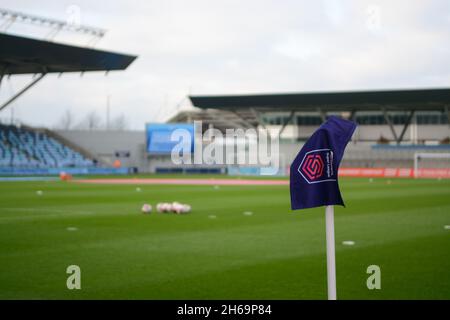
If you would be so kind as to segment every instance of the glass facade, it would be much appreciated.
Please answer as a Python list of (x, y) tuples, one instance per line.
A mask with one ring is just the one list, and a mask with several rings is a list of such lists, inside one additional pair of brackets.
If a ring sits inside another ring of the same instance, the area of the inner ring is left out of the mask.
[[(420, 113), (418, 112), (415, 116), (415, 122), (420, 125), (431, 125), (448, 124), (448, 115), (445, 113), (436, 112), (424, 113)], [(359, 115), (357, 114), (356, 118), (356, 122), (362, 125), (382, 125), (387, 124), (383, 114), (365, 114)], [(400, 125), (405, 124), (408, 118), (408, 113), (389, 113), (391, 120), (394, 125)]]
[[(414, 117), (416, 123), (420, 125), (438, 125), (449, 124), (449, 118), (447, 113), (443, 112), (417, 112)], [(387, 125), (384, 115), (380, 112), (366, 113), (356, 113), (355, 121), (361, 125)], [(298, 115), (293, 119), (299, 126), (316, 126), (322, 123), (321, 117), (317, 115)], [(265, 123), (271, 125), (283, 125), (289, 118), (289, 114), (274, 114), (270, 115), (266, 114), (264, 118)], [(389, 115), (394, 125), (404, 125), (408, 118), (408, 113), (404, 112), (390, 112)]]

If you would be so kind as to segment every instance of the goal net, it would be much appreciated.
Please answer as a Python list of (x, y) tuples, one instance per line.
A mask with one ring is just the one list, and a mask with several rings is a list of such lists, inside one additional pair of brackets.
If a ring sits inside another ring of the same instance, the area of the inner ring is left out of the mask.
[(415, 153), (414, 158), (414, 178), (450, 178), (450, 153)]

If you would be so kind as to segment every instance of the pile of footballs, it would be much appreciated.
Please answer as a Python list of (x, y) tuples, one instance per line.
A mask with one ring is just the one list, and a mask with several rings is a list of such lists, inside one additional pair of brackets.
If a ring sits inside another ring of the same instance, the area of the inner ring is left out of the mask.
[[(162, 213), (167, 213), (184, 214), (189, 213), (191, 210), (191, 206), (187, 204), (183, 204), (178, 202), (174, 202), (172, 203), (157, 203), (156, 208), (157, 212)], [(144, 204), (141, 210), (144, 214), (148, 214), (152, 212), (152, 206), (149, 204)]]

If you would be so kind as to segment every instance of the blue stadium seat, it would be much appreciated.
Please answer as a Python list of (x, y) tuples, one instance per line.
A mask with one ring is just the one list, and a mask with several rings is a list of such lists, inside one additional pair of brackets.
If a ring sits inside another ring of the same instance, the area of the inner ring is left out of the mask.
[(9, 125), (0, 125), (0, 167), (38, 168), (89, 167), (94, 165), (93, 161), (83, 156), (83, 155), (44, 133)]

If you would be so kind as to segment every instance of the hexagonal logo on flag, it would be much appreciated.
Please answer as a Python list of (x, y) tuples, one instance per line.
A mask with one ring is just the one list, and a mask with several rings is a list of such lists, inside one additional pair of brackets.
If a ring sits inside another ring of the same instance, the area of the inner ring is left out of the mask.
[(308, 184), (317, 183), (331, 181), (336, 181), (337, 179), (336, 173), (334, 169), (333, 156), (333, 151), (330, 149), (318, 149), (307, 152), (304, 157), (298, 168), (298, 171)]

